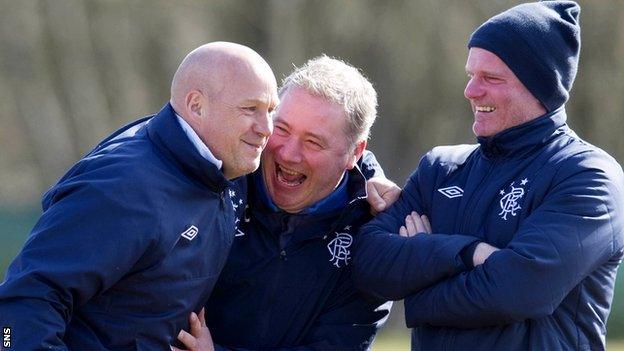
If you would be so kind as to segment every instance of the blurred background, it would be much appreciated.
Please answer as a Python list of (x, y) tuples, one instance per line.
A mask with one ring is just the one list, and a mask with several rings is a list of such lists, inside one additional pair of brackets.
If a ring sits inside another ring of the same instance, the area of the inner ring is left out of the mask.
[[(0, 0), (0, 280), (4, 278), (5, 269), (25, 241), (40, 212), (40, 197), (70, 166), (105, 136), (127, 122), (156, 112), (168, 101), (170, 80), (177, 66), (187, 52), (204, 43), (217, 40), (233, 41), (248, 45), (265, 57), (280, 80), (296, 66), (322, 53), (343, 59), (360, 68), (371, 79), (379, 94), (379, 117), (373, 128), (369, 148), (374, 151), (390, 178), (401, 185), (416, 165), (421, 155), (435, 145), (475, 142), (471, 129), (472, 116), (462, 92), (467, 79), (464, 68), (467, 53), (466, 42), (474, 28), (491, 16), (520, 2), (505, 0), (419, 0), (403, 1), (345, 0), (341, 1), (285, 0), (248, 1), (236, 0), (193, 1), (151, 0)], [(606, 150), (620, 162), (624, 161), (623, 115), (624, 103), (624, 2), (617, 0), (587, 1), (581, 1), (582, 49), (579, 72), (567, 107), (569, 124), (586, 140)], [(409, 342), (403, 319), (401, 303), (397, 305), (376, 349), (406, 349)], [(620, 279), (609, 324), (609, 349), (615, 349), (624, 338), (624, 289)]]

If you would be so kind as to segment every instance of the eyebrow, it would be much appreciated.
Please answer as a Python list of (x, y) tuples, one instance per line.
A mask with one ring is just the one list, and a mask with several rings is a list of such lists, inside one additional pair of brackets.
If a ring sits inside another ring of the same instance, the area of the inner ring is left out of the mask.
[(242, 104), (247, 104), (268, 105), (270, 108), (275, 109), (277, 106), (279, 101), (278, 101), (273, 105), (270, 103), (274, 101), (272, 101), (268, 103), (265, 101), (254, 98), (247, 98), (249, 99), (244, 99), (242, 102)]
[[(505, 76), (506, 72), (498, 72), (490, 70), (484, 69), (478, 70), (479, 72), (480, 73), (490, 76), (503, 77)], [(474, 71), (471, 72), (468, 68), (467, 66), (465, 69), (466, 74), (474, 74)]]
[[(327, 140), (322, 136), (312, 132), (307, 131), (304, 135), (306, 136), (310, 136), (317, 139), (324, 144), (327, 144)], [(276, 119), (274, 123), (276, 124), (279, 123), (283, 124), (290, 129), (291, 128), (290, 124), (289, 124), (284, 121), (280, 119)]]

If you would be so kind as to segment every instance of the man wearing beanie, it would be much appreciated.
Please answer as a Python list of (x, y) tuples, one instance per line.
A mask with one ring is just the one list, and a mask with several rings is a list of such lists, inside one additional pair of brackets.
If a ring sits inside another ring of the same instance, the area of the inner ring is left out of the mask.
[[(566, 124), (565, 105), (576, 74), (580, 47), (579, 6), (571, 1), (545, 1), (519, 5), (491, 18), (473, 33), (468, 43), (469, 51), (466, 68), (469, 78), (464, 94), (470, 102), (474, 116), (473, 129), (479, 144), (436, 147), (424, 156), (407, 183), (401, 197), (394, 206), (363, 227), (354, 261), (355, 278), (360, 288), (387, 299), (405, 299), (406, 324), (412, 328), (412, 350), (605, 350), (607, 320), (611, 307), (616, 272), (623, 255), (624, 237), (624, 177), (620, 165), (605, 152), (579, 138)], [(407, 254), (403, 248), (406, 243), (428, 234), (414, 235), (423, 232), (446, 235), (450, 247), (459, 235), (475, 236), (480, 242), (459, 247), (457, 269), (432, 286), (424, 287), (404, 279), (406, 270), (420, 270), (425, 275), (436, 263), (420, 264), (417, 256)]]

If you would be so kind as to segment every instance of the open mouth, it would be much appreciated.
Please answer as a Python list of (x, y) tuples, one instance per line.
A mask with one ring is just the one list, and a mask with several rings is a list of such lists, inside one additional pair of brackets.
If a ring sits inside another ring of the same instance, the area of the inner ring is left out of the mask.
[(494, 112), (496, 109), (496, 107), (490, 106), (475, 106), (475, 111), (478, 112), (482, 112), (487, 113)]
[(275, 162), (276, 176), (277, 180), (282, 184), (289, 187), (295, 187), (302, 184), (308, 177), (302, 173), (289, 169)]

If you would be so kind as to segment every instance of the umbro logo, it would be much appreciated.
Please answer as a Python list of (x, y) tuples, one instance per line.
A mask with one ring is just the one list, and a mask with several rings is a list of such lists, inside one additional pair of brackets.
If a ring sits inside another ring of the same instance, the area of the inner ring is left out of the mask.
[(198, 228), (193, 225), (192, 225), (182, 233), (181, 234), (182, 237), (190, 241), (194, 239), (194, 238), (198, 233)]
[(456, 186), (452, 186), (450, 187), (442, 188), (438, 189), (438, 191), (448, 198), (451, 198), (462, 197), (464, 192), (460, 187)]

